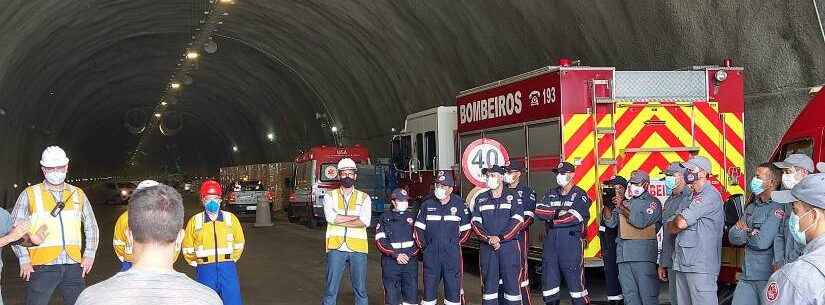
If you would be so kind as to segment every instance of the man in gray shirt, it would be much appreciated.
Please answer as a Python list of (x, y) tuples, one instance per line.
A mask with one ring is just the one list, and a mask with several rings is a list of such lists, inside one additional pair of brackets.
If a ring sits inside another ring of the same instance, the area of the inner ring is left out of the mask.
[(165, 184), (139, 190), (133, 194), (128, 210), (128, 224), (127, 237), (133, 245), (133, 267), (128, 271), (119, 273), (111, 278), (90, 287), (83, 291), (77, 301), (76, 305), (117, 305), (121, 304), (140, 305), (173, 304), (178, 305), (221, 305), (222, 301), (213, 290), (174, 270), (173, 264), (177, 256), (175, 245), (181, 242), (183, 235), (183, 218), (184, 214), (181, 196), (177, 191)]
[(706, 157), (696, 156), (682, 164), (688, 169), (684, 175), (684, 181), (692, 185), (693, 193), (691, 203), (684, 209), (678, 212), (670, 225), (670, 232), (676, 235), (673, 263), (673, 268), (676, 272), (676, 287), (679, 305), (713, 305), (718, 304), (717, 291), (717, 278), (720, 270), (721, 260), (721, 250), (724, 220), (724, 209), (721, 194), (711, 184), (708, 178), (712, 171), (710, 162)]

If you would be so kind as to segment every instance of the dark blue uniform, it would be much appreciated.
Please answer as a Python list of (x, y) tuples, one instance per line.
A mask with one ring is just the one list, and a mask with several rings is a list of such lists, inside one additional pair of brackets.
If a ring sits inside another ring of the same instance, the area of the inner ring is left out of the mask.
[[(521, 257), (519, 243), (517, 239), (524, 220), (522, 206), (516, 202), (515, 192), (505, 188), (498, 198), (494, 197), (492, 191), (487, 191), (476, 197), (473, 211), (472, 224), (473, 229), (482, 241), (480, 245), (480, 267), (482, 275), (482, 304), (486, 305), (499, 304), (521, 304), (522, 299), (520, 293)], [(495, 250), (488, 242), (493, 235), (501, 240), (499, 249)], [(499, 298), (499, 284), (500, 280), (504, 289), (503, 300)]]
[(439, 283), (443, 278), (444, 284), (445, 305), (459, 305), (463, 303), (462, 281), (463, 277), (463, 264), (461, 246), (468, 238), (471, 230), (469, 209), (465, 205), (463, 200), (456, 195), (451, 195), (450, 201), (445, 205), (435, 198), (431, 197), (422, 203), (415, 224), (415, 241), (422, 250), (423, 262), (423, 275), (424, 295), (421, 305), (435, 305)]
[[(414, 223), (416, 215), (409, 212), (388, 211), (382, 215), (376, 227), (375, 241), (377, 247), (382, 254), (382, 277), (384, 288), (386, 305), (407, 305), (418, 304), (417, 286), (418, 280), (418, 261), (416, 257), (419, 253), (419, 249), (414, 241)], [(406, 254), (410, 261), (406, 264), (398, 264), (397, 257), (401, 254)]]
[(616, 255), (616, 247), (617, 249), (616, 239), (618, 236), (618, 228), (612, 228), (605, 226), (604, 219), (601, 219), (599, 230), (601, 248), (604, 265), (607, 299), (609, 301), (620, 301), (624, 299), (619, 280), (618, 267)]
[(584, 242), (582, 235), (589, 218), (589, 208), (591, 201), (584, 190), (574, 185), (568, 194), (562, 194), (562, 188), (558, 187), (548, 190), (545, 194), (541, 203), (536, 205), (535, 216), (546, 223), (545, 238), (543, 242), (543, 295), (545, 303), (557, 303), (560, 299), (560, 280), (563, 276), (570, 293), (573, 304), (590, 304), (589, 292), (585, 289), (583, 267), (583, 252)]
[[(522, 298), (522, 305), (531, 305), (530, 292), (528, 256), (530, 244), (529, 239), (529, 230), (534, 221), (535, 216), (534, 212), (536, 204), (536, 194), (530, 187), (520, 182), (516, 187), (511, 189), (514, 193), (516, 197), (516, 203), (522, 206), (524, 221), (518, 237), (521, 255), (521, 274), (519, 278)], [(500, 289), (500, 297), (503, 297), (503, 289)]]

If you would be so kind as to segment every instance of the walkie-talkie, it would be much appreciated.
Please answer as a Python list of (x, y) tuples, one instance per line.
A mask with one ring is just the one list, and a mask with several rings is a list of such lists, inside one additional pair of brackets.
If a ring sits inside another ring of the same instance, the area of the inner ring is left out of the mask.
[(58, 201), (55, 206), (50, 212), (51, 216), (56, 217), (60, 214), (60, 212), (64, 209), (65, 205), (63, 201)]

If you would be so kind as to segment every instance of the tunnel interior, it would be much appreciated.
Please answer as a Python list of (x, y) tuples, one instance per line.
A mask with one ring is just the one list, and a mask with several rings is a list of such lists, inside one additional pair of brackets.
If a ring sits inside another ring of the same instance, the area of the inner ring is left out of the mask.
[[(807, 88), (821, 83), (825, 74), (825, 46), (815, 1), (770, 2), (618, 1), (357, 1), (189, 0), (155, 1), (133, 0), (23, 1), (5, 0), (0, 3), (0, 137), (4, 138), (0, 156), (0, 187), (13, 194), (15, 185), (40, 180), (37, 162), (44, 147), (58, 144), (69, 152), (73, 177), (134, 176), (179, 172), (202, 176), (213, 175), (220, 166), (289, 160), (298, 152), (318, 144), (363, 144), (377, 156), (386, 156), (392, 128), (401, 129), (407, 114), (440, 105), (453, 105), (458, 91), (548, 65), (563, 57), (581, 60), (586, 65), (635, 70), (674, 69), (695, 65), (718, 64), (727, 57), (746, 70), (746, 153), (749, 167), (765, 159), (808, 99)], [(171, 76), (180, 69), (185, 50), (197, 50), (201, 55), (172, 100), (165, 99)], [(217, 16), (216, 30), (207, 33), (218, 49), (213, 54), (191, 43), (204, 30), (207, 19), (219, 6), (228, 13)], [(150, 123), (157, 112), (166, 131)], [(158, 114), (157, 107), (162, 100), (170, 103)]]

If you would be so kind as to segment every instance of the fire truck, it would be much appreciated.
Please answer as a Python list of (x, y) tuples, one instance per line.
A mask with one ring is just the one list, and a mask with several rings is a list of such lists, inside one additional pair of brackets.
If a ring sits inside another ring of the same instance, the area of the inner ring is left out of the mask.
[(405, 127), (399, 134), (394, 136), (391, 143), (392, 164), (397, 172), (398, 184), (409, 192), (411, 205), (415, 208), (430, 192), (433, 184), (436, 171), (443, 170), (453, 171), (455, 164), (455, 151), (456, 107), (441, 106), (408, 115), (405, 122)]
[(339, 187), (337, 164), (342, 158), (350, 158), (360, 165), (370, 165), (369, 151), (365, 148), (357, 144), (349, 147), (331, 146), (321, 146), (313, 147), (307, 151), (300, 154), (294, 160), (294, 180), (291, 184), (291, 191), (288, 205), (286, 209), (287, 215), (290, 222), (302, 222), (311, 228), (315, 228), (325, 222), (323, 204), (325, 194), (330, 191)]
[[(460, 92), (457, 97), (457, 153), (478, 139), (492, 139), (503, 145), (511, 160), (522, 159), (528, 167), (523, 179), (540, 196), (549, 189), (557, 186), (552, 171), (562, 160), (576, 165), (575, 184), (585, 190), (593, 200), (586, 229), (585, 266), (602, 266), (598, 232), (602, 198), (602, 183), (615, 175), (628, 177), (633, 170), (645, 170), (655, 177), (660, 175), (670, 162), (684, 161), (694, 155), (706, 156), (713, 164), (712, 184), (722, 191), (726, 201), (731, 195), (744, 195), (745, 178), (743, 172), (745, 164), (743, 70), (727, 60), (720, 66), (698, 66), (672, 71), (623, 71), (610, 67), (573, 66), (570, 60), (562, 59), (558, 65), (545, 67)], [(731, 247), (724, 241), (720, 284), (733, 284), (742, 255), (741, 249)], [(540, 222), (531, 227), (530, 258), (540, 261), (544, 228)], [(651, 192), (663, 200), (668, 196), (660, 183), (652, 183)], [(463, 174), (461, 194), (471, 193), (474, 187)], [(472, 162), (469, 166), (489, 166), (488, 162)]]
[[(813, 97), (791, 125), (782, 138), (779, 144), (774, 151), (771, 160), (775, 162), (783, 160), (787, 155), (795, 153), (802, 153), (807, 155), (815, 161), (825, 161), (825, 145), (822, 144), (825, 139), (825, 116), (821, 115), (825, 112), (825, 91), (822, 90), (822, 85), (811, 89), (810, 93)], [(825, 164), (817, 164), (817, 167), (820, 172), (825, 171)]]

